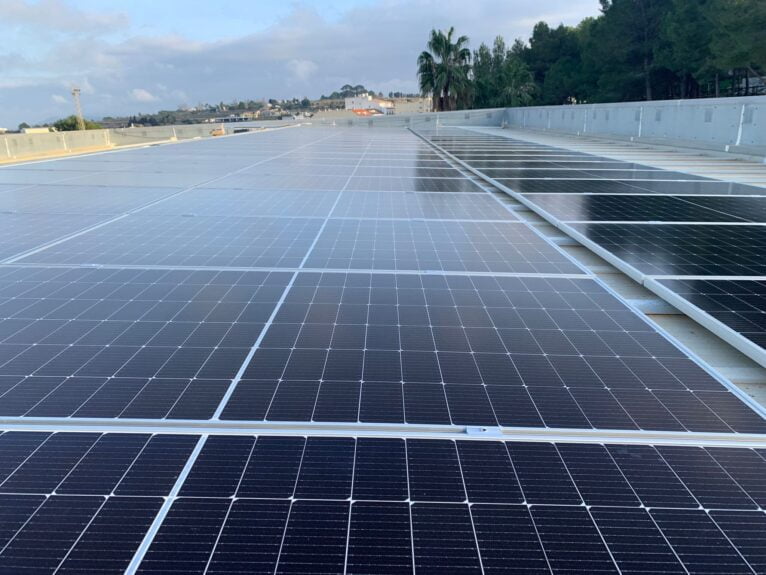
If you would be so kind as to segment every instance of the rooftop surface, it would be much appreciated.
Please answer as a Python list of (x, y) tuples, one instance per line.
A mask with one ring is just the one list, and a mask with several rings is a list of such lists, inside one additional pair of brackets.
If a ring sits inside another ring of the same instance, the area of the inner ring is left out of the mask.
[(491, 129), (447, 128), (428, 130), (304, 127), (0, 167), (0, 419), (1, 572), (196, 573), (482, 573), (507, 572), (765, 572), (766, 424), (763, 408), (568, 251), (522, 208), (530, 209), (717, 333), (757, 362), (763, 350), (763, 260), (764, 188), (709, 179), (684, 170), (589, 154)]

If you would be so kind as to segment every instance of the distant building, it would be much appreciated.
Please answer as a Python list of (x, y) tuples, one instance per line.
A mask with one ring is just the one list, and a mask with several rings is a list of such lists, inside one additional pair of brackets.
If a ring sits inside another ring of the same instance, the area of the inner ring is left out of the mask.
[(47, 127), (42, 127), (38, 128), (25, 128), (21, 130), (22, 133), (27, 134), (38, 134), (47, 133), (51, 132), (51, 129)]
[(396, 105), (397, 114), (412, 114), (427, 113), (432, 111), (432, 102), (431, 98), (415, 97), (405, 97), (395, 99)]
[(345, 98), (345, 109), (350, 110), (359, 115), (372, 115), (377, 114), (392, 115), (395, 111), (395, 106), (393, 101), (377, 98), (372, 95), (365, 93), (356, 96)]

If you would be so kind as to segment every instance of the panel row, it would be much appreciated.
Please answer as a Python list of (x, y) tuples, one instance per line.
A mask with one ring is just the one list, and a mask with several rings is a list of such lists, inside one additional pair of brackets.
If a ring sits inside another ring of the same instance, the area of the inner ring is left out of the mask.
[(0, 270), (0, 415), (209, 419), (274, 309), (293, 274), (288, 273), (144, 270), (129, 269), (113, 270), (8, 267)]
[(591, 279), (300, 273), (286, 297), (221, 415), (225, 419), (287, 421), (343, 421), (567, 427), (763, 432), (766, 422), (633, 312)]
[[(0, 277), (0, 415), (46, 417), (211, 419), (236, 374), (243, 373), (221, 417), (242, 420), (368, 422), (761, 432), (766, 422), (621, 302), (592, 280), (559, 278), (319, 273), (299, 273), (285, 295), (291, 273), (37, 268), (4, 268)], [(256, 341), (258, 346), (247, 365), (242, 367)], [(279, 304), (272, 323), (261, 333)]]
[[(758, 324), (766, 309), (763, 301), (749, 292), (758, 292), (757, 278), (766, 275), (762, 254), (766, 245), (766, 188), (713, 180), (689, 181), (688, 175), (659, 170), (652, 173), (664, 181), (624, 180), (615, 168), (622, 166), (644, 179), (647, 172), (639, 172), (640, 166), (544, 145), (532, 144), (495, 135), (447, 130), (428, 134), (431, 139), (486, 176), (492, 178), (551, 221), (591, 248), (604, 251), (614, 264), (635, 276), (732, 276), (715, 288), (713, 282), (678, 279), (649, 281), (657, 293), (709, 327), (725, 334), (726, 339), (757, 362), (766, 365), (766, 351), (759, 335), (764, 330)], [(553, 170), (564, 162), (586, 169), (604, 164), (603, 174), (612, 173), (613, 182), (590, 179), (569, 179), (565, 170)], [(521, 162), (529, 173), (532, 159), (537, 167), (549, 166), (550, 180), (521, 179), (512, 175)], [(740, 292), (748, 301), (725, 295), (728, 288)], [(738, 280), (748, 276), (753, 278), (752, 288)], [(712, 302), (714, 298), (727, 303)]]
[(766, 450), (637, 445), (619, 445), (420, 439), (397, 439), (340, 437), (209, 436), (179, 495), (189, 497), (431, 502), (474, 503), (634, 507), (688, 509), (737, 509), (758, 511), (766, 508), (766, 486), (761, 479), (766, 471)]
[(263, 268), (298, 268), (305, 259), (308, 268), (469, 271), (505, 273), (582, 273), (581, 269), (524, 224), (517, 222), (331, 219), (318, 237), (323, 219), (296, 217), (254, 217), (195, 215), (147, 215), (143, 211), (23, 258), (22, 262), (41, 264), (95, 264), (110, 265)]
[[(161, 573), (173, 568), (187, 573), (218, 572), (437, 573), (538, 572), (542, 573), (693, 572), (749, 573), (762, 571), (764, 546), (758, 534), (766, 527), (766, 514), (751, 497), (765, 498), (759, 478), (766, 465), (764, 454), (749, 450), (666, 447), (466, 441), (279, 437), (210, 437), (139, 567), (139, 573)], [(734, 510), (714, 509), (732, 505)]]
[(746, 574), (763, 572), (763, 542), (753, 534), (766, 529), (766, 516), (761, 512), (707, 512), (696, 510), (660, 510), (543, 506), (446, 504), (288, 500), (228, 500), (178, 498), (140, 566), (137, 573), (165, 573), (176, 570), (186, 573), (364, 573), (471, 574), (516, 572), (531, 573), (676, 573), (700, 572)]
[[(709, 572), (744, 573), (763, 570), (766, 490), (761, 479), (766, 472), (766, 451), (749, 449), (486, 441), (340, 437), (210, 436), (206, 441), (154, 536), (138, 572), (320, 572), (345, 573), (411, 572), (500, 572), (512, 565), (528, 572)], [(198, 436), (127, 434), (6, 432), (0, 436), (0, 570), (10, 573), (124, 572), (199, 440)]]

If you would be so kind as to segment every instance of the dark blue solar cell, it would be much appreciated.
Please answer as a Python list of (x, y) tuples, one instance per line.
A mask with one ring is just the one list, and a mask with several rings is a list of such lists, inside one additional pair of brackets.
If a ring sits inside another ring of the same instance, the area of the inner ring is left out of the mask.
[(466, 500), (466, 496), (455, 442), (443, 440), (431, 440), (409, 439), (407, 443), (407, 451), (410, 491), (410, 499), (414, 501), (428, 501), (461, 502)]
[(526, 502), (532, 504), (570, 504), (577, 505), (583, 502), (562, 461), (555, 446), (549, 443), (505, 442), (517, 474)]
[(0, 482), (4, 481), (13, 472), (51, 435), (47, 433), (33, 432), (7, 432), (0, 435)]
[[(369, 350), (365, 352), (364, 361), (363, 379), (366, 381), (383, 381), (398, 382), (402, 380), (402, 373), (400, 355), (399, 351), (387, 350)], [(399, 344), (396, 344), (397, 349)]]
[(337, 501), (296, 501), (292, 505), (283, 540), (276, 573), (284, 574), (305, 573), (343, 573), (345, 563), (347, 538), (349, 526), (349, 503)]
[(661, 457), (654, 447), (641, 445), (611, 445), (606, 447), (635, 492), (646, 507), (698, 508), (699, 504), (674, 472)]
[(712, 511), (709, 515), (756, 573), (766, 572), (766, 543), (763, 536), (766, 531), (766, 514), (761, 512), (723, 511)]
[(264, 420), (276, 390), (278, 382), (269, 380), (243, 380), (238, 382), (229, 400), (222, 411), (220, 418), (224, 420)]
[(521, 503), (524, 499), (510, 458), (504, 444), (500, 442), (472, 441), (457, 441), (457, 446), (463, 478), (469, 501), (473, 503)]
[(766, 483), (764, 479), (766, 475), (766, 461), (754, 451), (747, 449), (715, 448), (706, 448), (706, 450), (734, 481), (762, 508), (766, 508)]
[(204, 573), (231, 504), (229, 499), (181, 498), (175, 501), (168, 512), (138, 568), (138, 573), (147, 574), (167, 573), (169, 567), (182, 573)]
[(693, 395), (709, 409), (713, 411), (717, 417), (724, 421), (730, 428), (739, 433), (766, 433), (766, 419), (752, 409), (732, 393), (727, 391), (698, 391)]
[(444, 386), (440, 384), (416, 383), (406, 383), (403, 387), (405, 419), (407, 423), (430, 424), (440, 424), (449, 425), (451, 421)]
[(571, 395), (592, 425), (598, 429), (638, 429), (638, 425), (619, 402), (611, 391), (603, 388), (573, 387), (568, 390)]
[(5, 547), (6, 545), (16, 533), (45, 501), (44, 496), (32, 495), (18, 495), (4, 494), (0, 496), (0, 546)]
[(359, 422), (377, 422), (404, 423), (404, 404), (402, 384), (398, 383), (374, 382), (363, 382), (361, 390), (359, 417)]
[(150, 440), (114, 490), (116, 495), (159, 496), (164, 496), (169, 493), (181, 472), (198, 441), (198, 436), (192, 435), (155, 435)]
[(506, 573), (510, 570), (526, 573), (550, 573), (550, 568), (530, 515), (529, 509), (525, 506), (480, 504), (471, 506), (470, 510), (477, 539), (484, 573)]
[(622, 573), (641, 573), (652, 574), (659, 573), (679, 574), (687, 573), (678, 558), (646, 510), (608, 507), (592, 507), (590, 512), (615, 561)]
[(196, 379), (191, 381), (166, 416), (169, 419), (207, 420), (212, 418), (219, 404), (230, 384), (229, 380)]
[(281, 381), (278, 386), (267, 412), (266, 419), (272, 421), (309, 421), (313, 413), (320, 384), (314, 381)]
[(443, 387), (449, 407), (451, 419), (454, 424), (496, 426), (498, 423), (483, 385), (456, 385), (450, 384)]
[(602, 445), (561, 443), (557, 447), (567, 469), (585, 502), (589, 505), (618, 506), (622, 507), (639, 506), (640, 502), (607, 450)]
[(346, 567), (347, 573), (412, 573), (413, 567), (412, 546), (409, 505), (405, 503), (381, 502), (357, 502), (352, 503)]
[(66, 478), (56, 489), (57, 494), (107, 495), (111, 494), (115, 487), (122, 478), (146, 444), (150, 437), (149, 435), (110, 433), (101, 436), (86, 455), (79, 461)]
[(704, 449), (700, 448), (693, 449), (670, 446), (661, 446), (656, 449), (662, 457), (670, 466), (704, 508), (743, 509), (757, 509), (758, 506), (715, 461)]
[(710, 517), (705, 511), (699, 510), (665, 509), (653, 509), (649, 512), (689, 572), (698, 573), (752, 573), (751, 569)]
[(186, 390), (190, 383), (188, 379), (150, 379), (125, 409), (119, 415), (126, 418), (155, 419), (164, 418), (177, 402), (179, 398)]
[(244, 436), (209, 436), (206, 441), (189, 474), (185, 480), (180, 492), (180, 496), (207, 497), (234, 497), (248, 461), (255, 444), (255, 438)]
[(523, 383), (510, 357), (504, 354), (474, 353), (474, 360), (477, 365), (483, 381), (486, 385), (514, 385), (521, 386)]
[(556, 428), (591, 428), (592, 426), (569, 391), (562, 386), (557, 387), (528, 387), (527, 390), (546, 426)]
[(0, 572), (13, 573), (51, 573), (56, 569), (94, 516), (106, 501), (103, 497), (85, 497), (51, 496), (24, 525), (7, 547), (0, 554)]
[(545, 424), (535, 404), (529, 394), (527, 388), (521, 387), (498, 385), (492, 385), (485, 388), (492, 403), (493, 410), (501, 426), (536, 427), (545, 427)]
[(340, 422), (354, 422), (358, 421), (359, 399), (362, 385), (358, 382), (347, 382), (323, 381), (320, 385), (312, 420), (317, 421)]
[(264, 436), (257, 439), (256, 444), (241, 480), (237, 493), (237, 497), (278, 498), (289, 498), (293, 496), (306, 441), (303, 437), (274, 437)]
[(18, 467), (0, 486), (0, 491), (4, 492), (25, 493), (51, 493), (89, 450), (99, 438), (100, 434), (90, 433), (59, 433), (53, 435), (47, 440)]
[(611, 388), (610, 392), (632, 419), (641, 429), (652, 430), (682, 431), (686, 429), (681, 423), (657, 398), (651, 391), (644, 389), (619, 389)]
[(354, 470), (353, 499), (358, 500), (386, 500), (403, 501), (409, 498), (408, 487), (407, 454), (404, 440), (400, 439), (366, 438), (357, 438), (357, 444)]
[(24, 414), (31, 417), (53, 417), (68, 416), (75, 412), (81, 405), (103, 386), (106, 380), (97, 378), (70, 378), (36, 405)]
[(272, 501), (240, 499), (233, 502), (217, 542), (206, 572), (225, 574), (236, 572), (257, 573), (273, 573), (278, 559), (290, 507), (289, 501)]
[(530, 511), (544, 549), (553, 572), (610, 573), (618, 572), (614, 562), (587, 510), (583, 507), (543, 506), (532, 506)]
[(404, 381), (415, 383), (437, 383), (442, 382), (442, 379), (436, 353), (420, 351), (405, 351), (401, 353), (402, 370)]
[(124, 573), (164, 501), (160, 498), (120, 497), (110, 497), (88, 525), (59, 568), (57, 572), (66, 573), (98, 572), (103, 573)]
[(415, 571), (419, 573), (433, 573), (478, 574), (482, 572), (474, 531), (468, 506), (463, 504), (450, 504), (446, 505), (422, 503), (415, 503), (411, 508)]
[(307, 440), (303, 455), (294, 497), (302, 499), (347, 499), (351, 496), (352, 478), (354, 468), (355, 442), (354, 438), (333, 438), (311, 437)]

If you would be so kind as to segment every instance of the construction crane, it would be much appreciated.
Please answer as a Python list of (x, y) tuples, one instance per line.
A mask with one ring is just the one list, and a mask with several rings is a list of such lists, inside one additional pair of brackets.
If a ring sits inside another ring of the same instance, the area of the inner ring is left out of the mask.
[(85, 130), (85, 123), (82, 111), (80, 96), (81, 91), (79, 87), (73, 87), (71, 94), (73, 98), (75, 107), (75, 113), (77, 124), (77, 130)]

